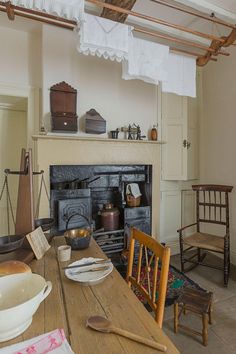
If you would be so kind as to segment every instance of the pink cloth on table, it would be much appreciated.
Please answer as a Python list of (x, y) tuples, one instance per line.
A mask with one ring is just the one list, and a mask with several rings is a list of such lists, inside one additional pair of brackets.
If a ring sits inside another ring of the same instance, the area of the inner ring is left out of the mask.
[(58, 329), (54, 331), (47, 334), (46, 336), (32, 344), (20, 350), (21, 351), (18, 350), (12, 354), (46, 354), (57, 348), (59, 348), (65, 340), (65, 336), (64, 331), (63, 329)]

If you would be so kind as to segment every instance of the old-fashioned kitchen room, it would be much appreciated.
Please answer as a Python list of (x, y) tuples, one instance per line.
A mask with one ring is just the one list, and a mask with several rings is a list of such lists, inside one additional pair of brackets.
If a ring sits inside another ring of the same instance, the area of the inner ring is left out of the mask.
[(235, 187), (236, 169), (234, 162), (235, 145), (236, 39), (236, 3), (231, 0), (4, 0), (0, 4), (0, 273), (0, 354), (32, 353), (116, 354), (127, 353), (197, 353), (232, 354), (236, 352), (235, 324), (236, 320), (236, 205)]

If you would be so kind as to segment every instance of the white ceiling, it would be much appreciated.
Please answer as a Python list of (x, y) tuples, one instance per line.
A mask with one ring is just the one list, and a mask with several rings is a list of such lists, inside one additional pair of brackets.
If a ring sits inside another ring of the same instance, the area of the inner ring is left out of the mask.
[(211, 4), (218, 6), (221, 8), (234, 13), (236, 14), (236, 1), (234, 0), (207, 0), (208, 3)]

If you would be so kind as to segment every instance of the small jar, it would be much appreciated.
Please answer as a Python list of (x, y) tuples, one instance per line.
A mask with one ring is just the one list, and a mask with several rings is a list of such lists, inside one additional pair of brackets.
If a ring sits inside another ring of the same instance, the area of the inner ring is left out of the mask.
[(153, 128), (151, 130), (151, 140), (156, 141), (158, 140), (158, 134), (157, 125), (153, 125)]

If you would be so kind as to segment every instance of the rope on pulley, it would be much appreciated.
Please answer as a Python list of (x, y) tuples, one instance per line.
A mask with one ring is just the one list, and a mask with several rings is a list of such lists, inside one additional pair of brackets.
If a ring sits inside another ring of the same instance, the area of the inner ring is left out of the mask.
[(10, 195), (8, 180), (8, 173), (5, 173), (5, 176), (4, 181), (0, 195), (0, 200), (1, 202), (5, 189), (6, 191), (6, 195), (7, 213), (7, 229), (9, 235), (10, 233), (10, 212), (11, 214), (12, 220), (15, 227), (15, 220), (13, 210), (12, 203)]
[(44, 188), (48, 201), (49, 203), (50, 201), (50, 200), (48, 192), (45, 181), (44, 176), (44, 172), (43, 170), (38, 173), (39, 174), (41, 174), (41, 178), (39, 192), (37, 200), (35, 215), (35, 219), (37, 219), (39, 215), (39, 211), (41, 198), (42, 192), (42, 188)]

